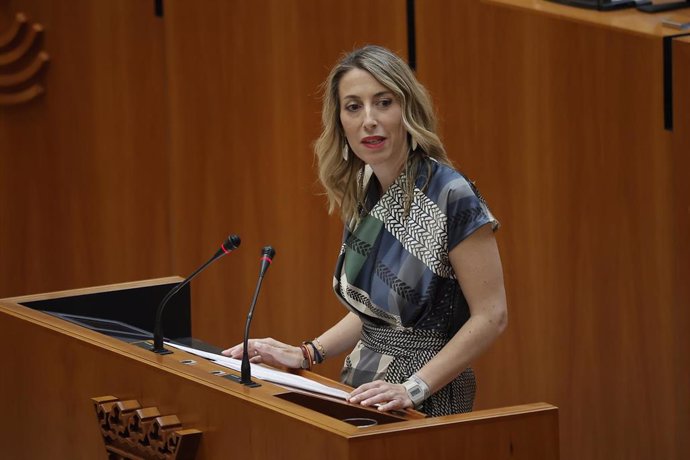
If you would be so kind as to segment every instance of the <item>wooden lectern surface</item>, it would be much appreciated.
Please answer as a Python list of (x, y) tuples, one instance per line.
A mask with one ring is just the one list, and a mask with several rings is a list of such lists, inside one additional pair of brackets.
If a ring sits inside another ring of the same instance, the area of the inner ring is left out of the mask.
[[(381, 458), (558, 459), (558, 434), (557, 409), (551, 405), (539, 403), (438, 418), (416, 418), (365, 428), (359, 428), (327, 415), (275, 396), (293, 391), (264, 381), (259, 388), (248, 388), (210, 372), (227, 369), (178, 350), (170, 355), (160, 356), (142, 348), (97, 333), (7, 300), (0, 302), (0, 343), (6, 359), (0, 382), (0, 393), (5, 401), (0, 436), (4, 458), (21, 459), (85, 459), (106, 458), (91, 398), (111, 394), (122, 400), (136, 399), (144, 406), (155, 406), (164, 414), (176, 414), (185, 428), (194, 428), (203, 432), (197, 458), (286, 459), (330, 458), (334, 459)], [(198, 361), (196, 365), (187, 365), (180, 362), (187, 359)]]

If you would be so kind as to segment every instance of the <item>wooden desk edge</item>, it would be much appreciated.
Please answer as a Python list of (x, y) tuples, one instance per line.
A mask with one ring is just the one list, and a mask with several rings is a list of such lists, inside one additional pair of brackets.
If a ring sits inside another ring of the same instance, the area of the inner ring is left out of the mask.
[(178, 276), (165, 277), (129, 282), (90, 287), (36, 294), (11, 297), (0, 299), (0, 302), (14, 303), (18, 303), (38, 301), (93, 294), (125, 290), (151, 286), (174, 284), (182, 281), (185, 279)]
[(630, 8), (611, 11), (601, 11), (576, 7), (545, 0), (481, 0), (482, 4), (504, 7), (516, 10), (526, 11), (554, 18), (602, 28), (612, 29), (636, 35), (659, 38), (676, 35), (682, 31), (662, 26), (661, 22), (663, 18), (672, 14), (686, 16), (690, 19), (690, 12), (679, 10), (656, 15), (642, 12)]
[(530, 415), (547, 414), (552, 413), (555, 418), (558, 414), (558, 407), (544, 402), (538, 402), (476, 411), (467, 413), (437, 417), (433, 417), (417, 420), (410, 420), (406, 421), (404, 427), (399, 423), (395, 423), (377, 426), (369, 428), (365, 431), (354, 434), (351, 438), (374, 435), (390, 432), (397, 432), (411, 430), (433, 428), (462, 424), (468, 424), (502, 418), (525, 415)]
[[(233, 396), (293, 417), (344, 437), (348, 437), (358, 432), (358, 428), (324, 414), (274, 397), (287, 391), (298, 391), (262, 380), (260, 389), (252, 389), (232, 382), (209, 373), (210, 368), (219, 368), (228, 373), (237, 374), (239, 373), (178, 349), (174, 350), (174, 355), (158, 355), (137, 346), (110, 337), (19, 304), (2, 299), (0, 303), (0, 313), (23, 320), (44, 328), (55, 331), (104, 350), (124, 356), (144, 364), (157, 367), (164, 371), (196, 382)], [(195, 360), (199, 366), (188, 366), (180, 362), (180, 358)], [(318, 380), (333, 382), (319, 375)]]

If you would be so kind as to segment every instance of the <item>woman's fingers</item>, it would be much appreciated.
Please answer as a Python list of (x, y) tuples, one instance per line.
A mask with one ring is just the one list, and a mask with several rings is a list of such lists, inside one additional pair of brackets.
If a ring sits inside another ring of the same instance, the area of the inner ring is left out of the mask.
[[(275, 366), (284, 366), (294, 368), (299, 368), (301, 363), (302, 357), (301, 351), (298, 347), (294, 347), (271, 338), (264, 338), (260, 339), (249, 339), (247, 350), (251, 363), (263, 363)], [(238, 344), (220, 352), (224, 355), (236, 359), (241, 359), (243, 352), (243, 344)]]
[(354, 404), (359, 404), (365, 406), (378, 406), (378, 410), (385, 411), (414, 407), (404, 386), (400, 384), (394, 384), (382, 381), (375, 381), (363, 385), (354, 390), (350, 395), (348, 401)]
[[(241, 358), (243, 353), (244, 348), (243, 343), (241, 343), (222, 351), (221, 354), (237, 359)], [(257, 354), (256, 345), (259, 344), (262, 339), (248, 339), (248, 352), (250, 357)]]
[(225, 356), (233, 357), (234, 358), (238, 355), (242, 356), (241, 355), (243, 347), (243, 345), (239, 344), (222, 351), (221, 354)]

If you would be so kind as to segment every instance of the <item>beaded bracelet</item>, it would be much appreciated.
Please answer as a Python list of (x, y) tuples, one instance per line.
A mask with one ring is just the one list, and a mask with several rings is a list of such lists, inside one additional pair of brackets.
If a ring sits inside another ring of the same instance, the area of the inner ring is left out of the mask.
[(321, 343), (318, 338), (314, 338), (313, 343), (315, 343), (317, 348), (321, 355), (322, 359), (322, 361), (326, 359), (326, 353), (325, 349)]

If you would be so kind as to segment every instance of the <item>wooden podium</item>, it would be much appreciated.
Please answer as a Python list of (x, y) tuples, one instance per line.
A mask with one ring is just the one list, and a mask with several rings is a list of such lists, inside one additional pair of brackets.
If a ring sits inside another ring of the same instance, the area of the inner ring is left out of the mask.
[[(5, 359), (0, 381), (0, 393), (3, 399), (0, 430), (3, 457), (15, 459), (81, 459), (118, 458), (107, 454), (92, 398), (111, 395), (122, 401), (136, 401), (144, 408), (156, 408), (161, 415), (175, 415), (184, 430), (197, 430), (201, 432), (195, 459), (407, 459), (557, 459), (559, 455), (558, 438), (558, 409), (548, 404), (538, 403), (435, 418), (421, 418), (413, 413), (388, 415), (326, 397), (315, 396), (266, 382), (257, 388), (247, 388), (219, 374), (233, 371), (179, 350), (169, 355), (159, 356), (134, 344), (114, 338), (35, 309), (38, 304), (46, 311), (54, 303), (68, 306), (71, 298), (76, 303), (126, 294), (130, 299), (122, 301), (122, 311), (164, 286), (181, 280), (176, 277), (0, 300), (0, 341)], [(361, 428), (346, 422), (344, 418), (374, 418), (378, 425)], [(304, 376), (335, 386), (339, 384), (305, 371)], [(93, 317), (100, 307), (94, 304)]]

